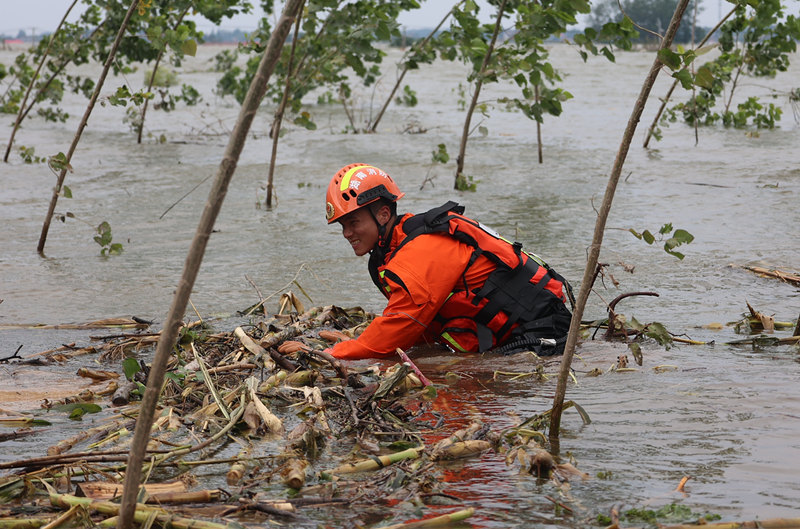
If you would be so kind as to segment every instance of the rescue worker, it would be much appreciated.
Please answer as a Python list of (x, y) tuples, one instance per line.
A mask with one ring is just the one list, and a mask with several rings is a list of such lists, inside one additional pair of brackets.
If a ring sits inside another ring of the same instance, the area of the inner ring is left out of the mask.
[(464, 208), (452, 202), (418, 215), (397, 215), (396, 202), (405, 195), (386, 172), (369, 164), (355, 163), (341, 168), (330, 181), (326, 199), (326, 217), (328, 224), (339, 222), (344, 236), (357, 256), (369, 254), (369, 271), (373, 281), (388, 299), (386, 308), (357, 339), (340, 342), (328, 350), (334, 357), (344, 359), (380, 358), (395, 354), (396, 348), (406, 348), (422, 342), (439, 342), (457, 352), (472, 353), (494, 350), (503, 353), (531, 350), (540, 355), (561, 354), (572, 316), (564, 303), (571, 294), (565, 280), (535, 255), (521, 251), (521, 244), (509, 242), (481, 224), (462, 215)]

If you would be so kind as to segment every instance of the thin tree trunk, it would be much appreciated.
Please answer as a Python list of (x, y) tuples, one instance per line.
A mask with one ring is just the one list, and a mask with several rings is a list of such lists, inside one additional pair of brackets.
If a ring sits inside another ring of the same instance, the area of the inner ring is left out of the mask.
[(471, 118), (477, 103), (483, 81), (482, 77), (489, 63), (502, 23), (502, 17), (507, 0), (503, 0), (498, 9), (497, 19), (492, 38), (485, 55), (479, 72), (470, 106), (467, 112), (457, 159), (457, 165), (454, 183), (454, 189), (459, 189), (459, 183), (462, 177), (467, 140), (470, 132), (470, 126)]
[[(597, 265), (606, 223), (615, 192), (632, 139), (653, 85), (662, 66), (657, 55), (645, 80), (626, 127), (606, 189), (604, 198), (597, 217), (592, 244), (589, 249), (589, 254), (577, 302), (572, 315), (571, 323), (563, 356), (550, 420), (549, 435), (551, 443), (557, 451), (561, 417), (570, 370), (583, 312), (592, 287), (592, 279)], [(668, 48), (673, 40), (681, 19), (690, 0), (680, 0), (661, 43), (660, 49)]]
[[(543, 162), (543, 152), (542, 139), (541, 124), (537, 119), (536, 123), (537, 137), (538, 161), (541, 165)], [(535, 102), (538, 104), (540, 100), (540, 90), (539, 85), (535, 85)]]
[(29, 83), (23, 99), (20, 105), (16, 120), (11, 133), (3, 161), (8, 162), (9, 155), (15, 135), (21, 123), (23, 113), (27, 100), (34, 85), (41, 69), (48, 56), (53, 43), (58, 32), (61, 28), (70, 12), (76, 4), (78, 0), (74, 0), (64, 15), (56, 29), (52, 34), (47, 47)]
[[(281, 102), (275, 116), (271, 130), (272, 142), (272, 149), (267, 181), (267, 192), (265, 202), (267, 207), (271, 207), (272, 205), (274, 170), (277, 156), (277, 149), (282, 121), (288, 99), (291, 86), (291, 80), (293, 73), (293, 65), (300, 24), (302, 19), (302, 14), (297, 17), (290, 54), (287, 67), (287, 74), (285, 87)], [(302, 1), (300, 9), (302, 11), (305, 0)]]
[[(72, 61), (68, 59), (61, 62), (45, 83), (38, 89), (36, 95), (32, 99), (30, 103), (24, 111), (21, 117), (20, 122), (24, 121), (29, 113), (35, 105), (39, 98), (49, 87), (52, 83)], [(106, 19), (96, 27), (88, 37), (87, 40), (92, 39), (99, 30), (107, 21)]]
[[(158, 55), (148, 84), (147, 90), (148, 94), (152, 89), (160, 62), (166, 50), (167, 46), (165, 43)], [(145, 98), (143, 105), (137, 135), (137, 144), (141, 144), (144, 123), (149, 101), (149, 98)], [(190, 5), (182, 12), (176, 24), (174, 29), (177, 30), (188, 11), (192, 6)]]
[[(389, 95), (370, 128), (370, 132), (376, 132), (377, 127), (403, 80), (408, 70), (408, 66), (406, 64), (396, 82)], [(436, 27), (428, 34), (424, 40), (415, 44), (412, 48), (422, 49), (439, 30), (444, 23), (452, 14), (455, 9), (466, 0), (461, 0), (453, 6), (442, 19)]]
[[(676, 79), (673, 83), (665, 96), (662, 100), (662, 103), (648, 130), (643, 146), (644, 148), (648, 147), (650, 140), (664, 110), (670, 99), (672, 94), (680, 81)], [(718, 22), (716, 26), (709, 31), (704, 38), (698, 45), (700, 49), (731, 15), (733, 15), (737, 8), (734, 8), (724, 17)]]
[(125, 477), (120, 516), (117, 527), (121, 529), (130, 529), (135, 511), (141, 469), (155, 411), (164, 378), (166, 366), (177, 339), (178, 329), (186, 308), (212, 229), (225, 197), (229, 183), (235, 170), (249, 130), (261, 101), (265, 95), (269, 79), (280, 56), (281, 50), (303, 0), (287, 0), (282, 16), (275, 26), (257, 72), (250, 85), (218, 170), (191, 246), (186, 258), (182, 275), (160, 337), (152, 364), (147, 386), (140, 406)]
[[(699, 134), (698, 117), (696, 95), (696, 86), (693, 82), (692, 87), (692, 97), (694, 120), (695, 146), (699, 145)], [(691, 31), (691, 45), (692, 49), (695, 49), (695, 34), (697, 21), (698, 5), (698, 0), (693, 0), (693, 15)], [(691, 62), (691, 72), (693, 79), (696, 74), (694, 61)]]
[(731, 85), (729, 97), (725, 107), (724, 113), (727, 114), (731, 105), (733, 96), (738, 84), (738, 80), (743, 69), (743, 64), (740, 64), (738, 68), (735, 76), (733, 81)]
[(61, 191), (69, 164), (96, 102), (102, 89), (104, 82), (115, 56), (118, 47), (123, 37), (130, 19), (138, 5), (138, 0), (133, 0), (118, 32), (107, 59), (102, 72), (96, 84), (94, 91), (66, 156), (65, 167), (60, 171), (56, 185), (53, 189), (53, 193), (51, 199), (47, 215), (44, 222), (37, 248), (38, 253), (43, 255), (44, 247), (60, 191)]

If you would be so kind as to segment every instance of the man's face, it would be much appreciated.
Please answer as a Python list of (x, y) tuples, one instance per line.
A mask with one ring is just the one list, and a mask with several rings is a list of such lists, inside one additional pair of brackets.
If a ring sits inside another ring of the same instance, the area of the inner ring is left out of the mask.
[(358, 257), (366, 254), (376, 246), (379, 236), (378, 226), (369, 211), (365, 206), (344, 216), (338, 221), (342, 227), (342, 235), (350, 244), (354, 252)]

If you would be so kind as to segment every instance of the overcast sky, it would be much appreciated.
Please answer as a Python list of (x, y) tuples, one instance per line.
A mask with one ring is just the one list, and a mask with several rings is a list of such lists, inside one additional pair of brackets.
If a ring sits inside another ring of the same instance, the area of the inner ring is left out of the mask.
[[(44, 31), (54, 31), (66, 11), (71, 4), (73, 0), (0, 0), (0, 33), (15, 34), (22, 29), (30, 34), (31, 28), (36, 28), (37, 33)], [(422, 8), (413, 12), (406, 13), (398, 20), (401, 24), (409, 28), (421, 28), (434, 27), (448, 11), (452, 5), (451, 1), (435, 0), (425, 0), (421, 2)], [(227, 29), (239, 28), (245, 30), (251, 30), (256, 28), (258, 20), (263, 12), (257, 7), (254, 13), (249, 15), (241, 15), (223, 22), (221, 27)], [(67, 20), (75, 20), (85, 7), (80, 0), (73, 10)], [(486, 1), (479, 1), (478, 4), (486, 5)], [(207, 28), (200, 28), (207, 31), (211, 28), (210, 23)], [(257, 0), (252, 0), (253, 5), (259, 4)], [(282, 3), (278, 0), (276, 4)]]
[[(33, 30), (38, 34), (44, 31), (49, 32), (55, 29), (73, 0), (0, 0), (0, 33), (16, 35), (21, 29), (29, 34)], [(436, 0), (422, 0), (420, 9), (404, 13), (398, 21), (408, 29), (433, 28), (447, 12), (454, 1)], [(702, 0), (701, 5), (705, 8), (700, 18), (700, 24), (709, 27), (715, 24), (723, 10), (727, 12), (731, 7), (725, 0)], [(257, 13), (239, 16), (225, 21), (220, 27), (227, 29), (239, 28), (245, 30), (254, 30), (262, 13), (260, 9), (256, 8)], [(83, 2), (79, 0), (68, 20), (75, 20), (84, 7)], [(488, 18), (494, 10), (486, 8), (487, 4), (484, 0), (478, 0), (478, 4), (482, 6), (481, 13)], [(210, 31), (212, 26), (203, 24), (198, 21), (201, 30)], [(800, 4), (797, 0), (789, 0), (790, 3)], [(258, 4), (258, 0), (253, 0), (252, 4)]]

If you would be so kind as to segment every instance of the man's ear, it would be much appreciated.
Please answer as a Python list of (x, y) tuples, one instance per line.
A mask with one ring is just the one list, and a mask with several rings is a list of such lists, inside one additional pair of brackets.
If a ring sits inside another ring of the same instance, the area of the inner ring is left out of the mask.
[(382, 225), (384, 225), (388, 223), (392, 216), (391, 210), (388, 205), (383, 204), (378, 210), (375, 216), (378, 222)]

